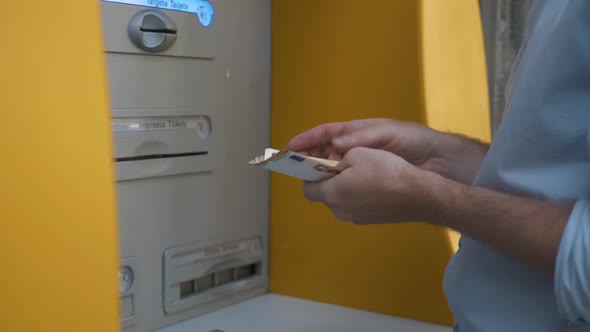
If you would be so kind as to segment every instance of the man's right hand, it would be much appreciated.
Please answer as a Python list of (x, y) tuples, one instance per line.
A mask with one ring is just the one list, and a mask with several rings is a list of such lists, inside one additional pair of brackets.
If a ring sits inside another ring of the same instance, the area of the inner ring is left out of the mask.
[(355, 147), (364, 147), (385, 150), (398, 155), (410, 163), (420, 168), (437, 173), (450, 179), (468, 184), (472, 182), (487, 151), (487, 145), (478, 142), (464, 137), (440, 132), (417, 123), (397, 121), (391, 119), (377, 118), (338, 123), (332, 123), (321, 125), (299, 134), (290, 141), (288, 146), (290, 150), (315, 157), (339, 160), (351, 149)]

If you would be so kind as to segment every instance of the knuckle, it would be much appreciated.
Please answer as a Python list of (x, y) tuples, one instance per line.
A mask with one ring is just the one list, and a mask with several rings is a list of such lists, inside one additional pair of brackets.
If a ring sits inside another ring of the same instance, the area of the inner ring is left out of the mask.
[(340, 221), (346, 221), (351, 220), (346, 212), (339, 209), (333, 209), (332, 212), (335, 218)]
[(303, 187), (303, 192), (306, 199), (313, 202), (317, 202), (319, 199), (319, 195), (314, 185), (310, 183), (305, 183)]
[(348, 153), (349, 158), (355, 159), (360, 157), (360, 156), (364, 154), (367, 149), (368, 148), (362, 147), (353, 147)]
[(353, 217), (348, 209), (341, 207), (332, 207), (330, 208), (335, 218), (336, 219), (340, 221), (350, 221), (354, 218)]
[(340, 200), (336, 193), (333, 191), (328, 191), (324, 196), (324, 203), (331, 209), (340, 209), (341, 207)]

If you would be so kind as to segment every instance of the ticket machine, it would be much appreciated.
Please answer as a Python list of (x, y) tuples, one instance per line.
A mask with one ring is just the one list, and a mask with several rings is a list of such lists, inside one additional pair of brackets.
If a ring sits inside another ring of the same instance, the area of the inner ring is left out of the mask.
[(191, 0), (102, 0), (101, 5), (108, 76), (114, 145), (120, 242), (120, 291), (122, 325), (126, 331), (145, 331), (157, 329), (265, 293), (268, 288), (268, 220), (269, 182), (267, 173), (245, 166), (253, 151), (259, 151), (269, 145), (270, 99), (270, 0), (211, 1)]

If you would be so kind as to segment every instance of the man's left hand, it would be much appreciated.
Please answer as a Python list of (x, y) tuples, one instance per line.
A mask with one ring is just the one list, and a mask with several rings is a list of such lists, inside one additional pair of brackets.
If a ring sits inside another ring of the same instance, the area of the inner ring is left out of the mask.
[(356, 224), (377, 224), (412, 221), (426, 216), (424, 197), (421, 193), (424, 178), (434, 174), (417, 168), (395, 154), (382, 150), (357, 147), (350, 150), (338, 164), (341, 173), (330, 179), (315, 183), (304, 183), (304, 195), (311, 201), (324, 203), (332, 211), (336, 218), (342, 221), (351, 221)]

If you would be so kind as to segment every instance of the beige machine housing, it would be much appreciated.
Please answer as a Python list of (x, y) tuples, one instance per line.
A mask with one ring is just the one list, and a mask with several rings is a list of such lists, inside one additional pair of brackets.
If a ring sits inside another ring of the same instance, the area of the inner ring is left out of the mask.
[[(122, 325), (126, 331), (146, 331), (158, 329), (267, 292), (268, 288), (269, 175), (247, 164), (252, 152), (261, 150), (269, 145), (270, 115), (270, 0), (241, 0), (237, 1), (209, 1), (215, 10), (213, 23), (205, 28), (193, 13), (101, 1), (105, 48), (110, 92), (117, 178), (121, 267), (121, 297)], [(136, 24), (145, 24), (143, 37), (148, 44), (166, 38), (166, 44), (159, 48), (138, 47), (130, 35), (130, 22), (135, 18)]]

